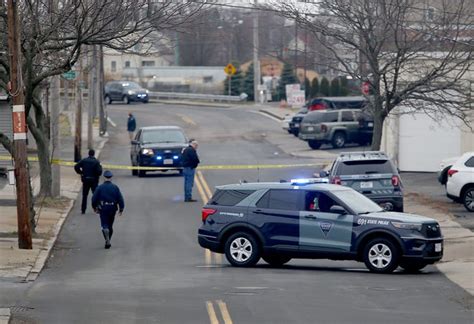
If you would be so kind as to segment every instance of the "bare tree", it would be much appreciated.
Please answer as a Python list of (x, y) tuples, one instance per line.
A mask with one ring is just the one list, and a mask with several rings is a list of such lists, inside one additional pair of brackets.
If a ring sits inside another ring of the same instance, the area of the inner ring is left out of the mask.
[[(471, 88), (473, 73), (473, 59), (472, 55), (474, 32), (472, 28), (474, 15), (472, 2), (464, 0), (429, 0), (430, 6), (416, 0), (321, 0), (319, 1), (307, 1), (303, 4), (298, 1), (273, 2), (266, 10), (276, 8), (280, 15), (296, 21), (315, 36), (326, 49), (327, 64), (334, 70), (369, 84), (371, 105), (374, 121), (373, 149), (380, 150), (383, 124), (389, 113), (423, 111), (437, 120), (441, 114), (455, 116), (470, 126), (472, 105)], [(356, 61), (348, 59), (348, 53), (355, 53)], [(405, 109), (395, 109), (401, 106)]]
[[(41, 103), (40, 96), (41, 90), (40, 85), (49, 78), (67, 71), (73, 67), (83, 52), (84, 45), (101, 45), (118, 50), (132, 49), (135, 45), (144, 43), (152, 32), (174, 29), (194, 17), (205, 3), (169, 1), (132, 0), (29, 0), (21, 2), (19, 12), (21, 23), (22, 78), (25, 95), (25, 103), (28, 127), (37, 142), (41, 181), (40, 195), (51, 196), (51, 159), (49, 129), (49, 124), (45, 110)], [(0, 87), (7, 89), (9, 65), (6, 37), (0, 36), (0, 66), (8, 73), (0, 74)], [(4, 1), (0, 1), (0, 34), (6, 35), (6, 9)], [(0, 130), (0, 142), (11, 151), (11, 141)]]

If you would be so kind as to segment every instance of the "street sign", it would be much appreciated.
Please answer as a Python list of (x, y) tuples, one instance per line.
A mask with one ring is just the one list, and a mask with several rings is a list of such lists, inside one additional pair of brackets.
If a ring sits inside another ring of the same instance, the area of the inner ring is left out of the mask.
[(67, 80), (74, 80), (76, 77), (76, 71), (71, 70), (62, 74), (62, 77)]
[(293, 91), (288, 95), (287, 96), (287, 103), (292, 106), (291, 107), (295, 108), (299, 108), (303, 106), (305, 103), (305, 91), (303, 90), (296, 90), (298, 91)]
[(237, 70), (236, 69), (234, 65), (230, 63), (224, 68), (224, 72), (229, 76), (231, 76), (235, 74)]

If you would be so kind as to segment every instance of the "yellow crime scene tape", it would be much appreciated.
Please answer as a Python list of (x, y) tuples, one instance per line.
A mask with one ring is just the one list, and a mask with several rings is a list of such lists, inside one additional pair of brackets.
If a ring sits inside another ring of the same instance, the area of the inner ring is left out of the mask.
[[(199, 170), (240, 170), (263, 169), (280, 169), (287, 168), (310, 167), (316, 167), (324, 165), (324, 163), (307, 163), (303, 164), (265, 164), (243, 165), (204, 165), (197, 168)], [(153, 171), (168, 170), (179, 169), (174, 167), (155, 167), (133, 166), (113, 164), (108, 164), (102, 163), (102, 167), (105, 169), (118, 170), (136, 170)], [(63, 166), (74, 166), (75, 162), (71, 161), (59, 160), (52, 160), (52, 164), (57, 164)], [(13, 159), (8, 156), (0, 156), (0, 161), (8, 161)], [(33, 162), (38, 162), (38, 157), (28, 157), (28, 161)]]

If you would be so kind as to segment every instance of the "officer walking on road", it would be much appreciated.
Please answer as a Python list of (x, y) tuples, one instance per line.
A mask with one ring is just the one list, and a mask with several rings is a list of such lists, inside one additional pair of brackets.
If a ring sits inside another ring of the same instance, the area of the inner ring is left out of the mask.
[(117, 209), (120, 217), (122, 215), (124, 208), (124, 200), (120, 190), (117, 185), (114, 184), (110, 181), (113, 175), (111, 171), (107, 170), (104, 173), (105, 182), (98, 187), (93, 196), (92, 201), (92, 206), (96, 212), (100, 214), (100, 218), (102, 231), (105, 241), (105, 248), (108, 249), (112, 246), (110, 242), (113, 234), (113, 225)]
[(102, 167), (99, 161), (95, 157), (95, 151), (91, 149), (88, 153), (88, 157), (78, 162), (74, 167), (77, 174), (81, 175), (81, 179), (83, 184), (81, 211), (84, 215), (87, 208), (87, 198), (90, 189), (93, 194), (98, 185), (100, 177), (102, 173)]
[(128, 115), (127, 126), (127, 130), (129, 133), (130, 140), (133, 140), (135, 129), (136, 131), (136, 120), (132, 113), (130, 111)]
[(192, 191), (194, 183), (195, 170), (200, 162), (196, 151), (199, 143), (195, 140), (190, 141), (190, 145), (183, 150), (182, 157), (184, 181), (184, 189), (185, 195), (184, 202), (194, 202), (198, 200), (192, 199)]

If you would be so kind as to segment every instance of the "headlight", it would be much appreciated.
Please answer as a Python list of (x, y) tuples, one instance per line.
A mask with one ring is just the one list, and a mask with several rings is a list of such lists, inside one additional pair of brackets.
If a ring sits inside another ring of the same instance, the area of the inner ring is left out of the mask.
[(391, 222), (392, 225), (397, 228), (401, 229), (412, 230), (421, 231), (422, 227), (422, 224), (420, 223), (409, 223), (395, 222)]
[(145, 90), (146, 94), (148, 94), (150, 92), (147, 90)]
[(148, 149), (144, 148), (146, 149), (142, 149), (141, 154), (146, 155), (153, 155), (154, 153), (152, 149)]
[(134, 95), (135, 93), (135, 91), (129, 90), (128, 93), (128, 95)]

